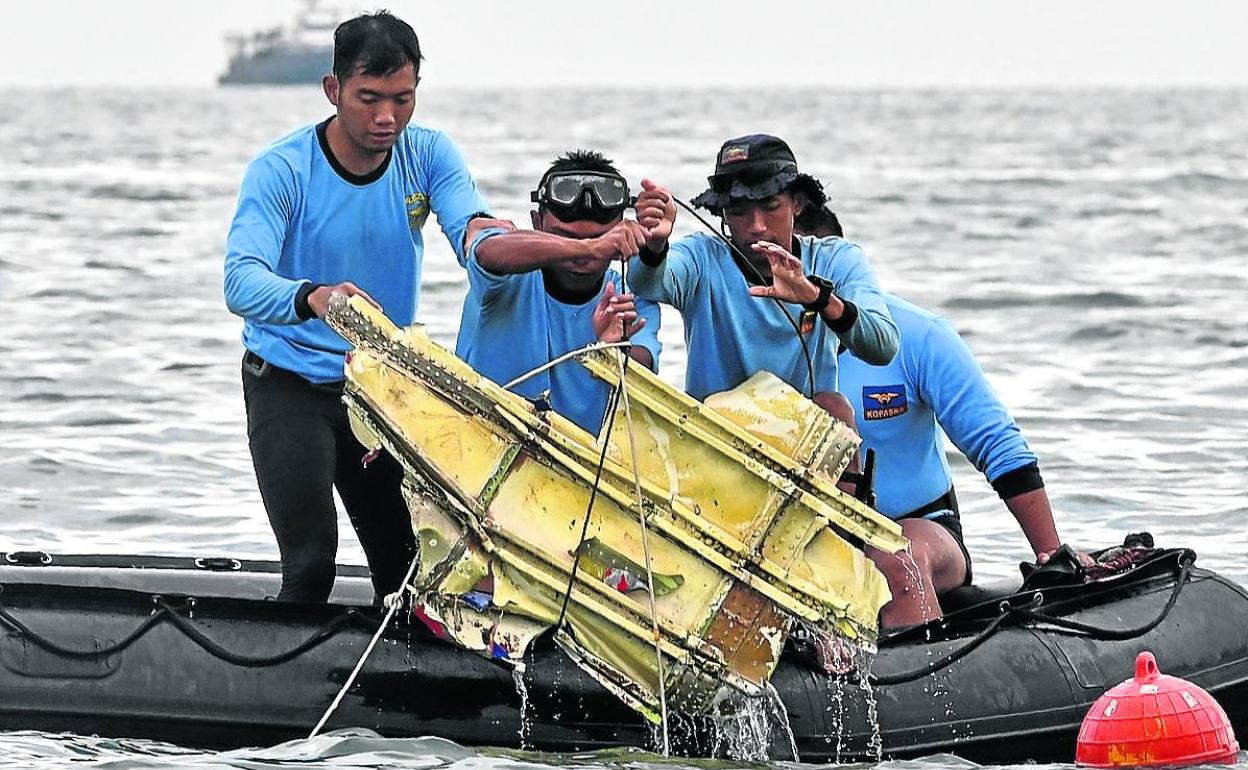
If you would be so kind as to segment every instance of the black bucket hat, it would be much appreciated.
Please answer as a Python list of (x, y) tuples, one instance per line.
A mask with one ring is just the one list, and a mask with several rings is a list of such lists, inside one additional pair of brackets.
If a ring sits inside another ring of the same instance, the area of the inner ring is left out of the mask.
[(692, 200), (693, 205), (705, 208), (718, 215), (733, 200), (760, 200), (788, 191), (804, 194), (815, 207), (822, 207), (827, 201), (822, 182), (799, 171), (794, 154), (785, 141), (773, 135), (755, 134), (729, 140), (722, 145), (718, 155), (714, 174), (707, 178), (710, 188)]

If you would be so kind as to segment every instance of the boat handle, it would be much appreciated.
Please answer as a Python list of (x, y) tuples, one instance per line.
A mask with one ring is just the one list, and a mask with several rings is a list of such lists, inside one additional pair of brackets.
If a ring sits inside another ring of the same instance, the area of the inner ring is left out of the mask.
[(44, 566), (52, 564), (52, 557), (45, 552), (37, 551), (25, 551), (23, 552), (12, 552), (4, 554), (4, 560), (9, 564), (24, 566)]
[(200, 569), (212, 571), (237, 571), (241, 570), (241, 561), (231, 558), (215, 557), (201, 558), (194, 559), (195, 566)]

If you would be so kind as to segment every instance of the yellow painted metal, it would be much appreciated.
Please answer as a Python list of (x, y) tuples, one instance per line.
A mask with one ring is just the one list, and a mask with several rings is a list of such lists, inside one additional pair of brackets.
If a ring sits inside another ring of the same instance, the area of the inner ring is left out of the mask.
[[(633, 470), (622, 411), (611, 434), (596, 438), (554, 412), (541, 413), (429, 340), (421, 327), (400, 330), (364, 301), (334, 298), (327, 321), (356, 347), (347, 362), (345, 399), (356, 435), (369, 447), (384, 447), (405, 466), (405, 489), (423, 554), (412, 586), (429, 618), (442, 625), (448, 637), (479, 653), (519, 661), (533, 636), (560, 621), (559, 643), (594, 676), (651, 719), (656, 717), (659, 687), (654, 634), (642, 569), (648, 558), (656, 578), (655, 612), (669, 698), (680, 711), (703, 712), (711, 708), (726, 687), (755, 695), (770, 677), (793, 619), (871, 645), (879, 609), (889, 598), (887, 587), (868, 559), (832, 528), (893, 551), (905, 545), (897, 525), (838, 491), (833, 482), (857, 444), (853, 433), (775, 378), (760, 377), (704, 406), (667, 386), (648, 372), (631, 365), (626, 377), (639, 449), (642, 506), (632, 492)], [(603, 349), (583, 357), (592, 373), (618, 386), (619, 352)], [(585, 517), (603, 442), (608, 450), (584, 539)], [(640, 516), (650, 528), (649, 554), (642, 547)], [(472, 592), (487, 603), (470, 605), (462, 597)]]

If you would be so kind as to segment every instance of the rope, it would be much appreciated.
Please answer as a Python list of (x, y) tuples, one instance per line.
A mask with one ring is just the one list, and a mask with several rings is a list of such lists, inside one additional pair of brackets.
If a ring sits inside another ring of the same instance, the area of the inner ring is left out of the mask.
[(393, 594), (386, 596), (384, 602), (388, 608), (385, 616), (356, 665), (328, 708), (308, 736), (309, 740), (316, 737), (352, 686), (355, 680), (395, 613), (402, 605), (402, 594), (411, 581), (420, 560), (419, 547), (401, 583)]
[(128, 649), (158, 625), (168, 622), (194, 643), (216, 658), (241, 667), (267, 667), (289, 661), (307, 652), (332, 638), (347, 624), (363, 624), (364, 620), (354, 608), (335, 618), (289, 650), (266, 656), (251, 656), (233, 652), (208, 637), (188, 620), (177, 613), (175, 609), (162, 601), (159, 610), (155, 612), (123, 639), (104, 647), (87, 649), (77, 649), (61, 645), (28, 627), (4, 608), (0, 608), (0, 620), (40, 648), (59, 656), (78, 659), (88, 659), (108, 656)]
[(1136, 638), (1152, 630), (1164, 621), (1175, 605), (1182, 590), (1188, 580), (1193, 561), (1184, 558), (1175, 586), (1167, 603), (1153, 620), (1132, 629), (1111, 629), (1053, 616), (1026, 608), (1007, 607), (979, 634), (962, 646), (939, 659), (914, 670), (886, 676), (871, 676), (869, 681), (878, 686), (891, 686), (916, 680), (945, 668), (968, 654), (997, 632), (1006, 619), (1015, 616), (1032, 621), (1045, 623), (1085, 634), (1095, 639), (1121, 641)]
[(509, 390), (533, 377), (581, 354), (595, 349), (618, 348), (628, 348), (633, 344), (627, 340), (611, 343), (596, 342), (568, 352), (517, 377), (504, 385), (504, 389)]
[[(639, 474), (638, 463), (639, 458), (626, 380), (628, 364), (628, 354), (618, 356), (620, 382), (619, 387), (620, 399), (624, 407), (626, 427), (630, 446), (632, 472), (638, 513), (642, 536), (642, 545), (647, 584), (647, 589), (655, 649), (659, 691), (662, 740), (662, 753), (664, 757), (670, 756), (670, 744), (668, 726), (668, 713), (663, 655), (661, 645), (661, 633), (658, 620), (650, 547), (648, 537), (648, 526)], [(627, 261), (622, 264), (621, 283), (623, 290), (627, 294)]]

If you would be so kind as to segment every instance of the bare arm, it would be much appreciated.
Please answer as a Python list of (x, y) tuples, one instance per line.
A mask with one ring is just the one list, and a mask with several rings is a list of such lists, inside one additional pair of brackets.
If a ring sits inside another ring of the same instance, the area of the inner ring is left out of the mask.
[(475, 256), (482, 268), (497, 274), (522, 273), (566, 263), (589, 259), (606, 263), (614, 259), (627, 259), (637, 253), (645, 238), (645, 231), (634, 220), (624, 220), (603, 235), (596, 238), (576, 239), (535, 231), (511, 231), (483, 239), (476, 245)]
[(1037, 558), (1046, 558), (1062, 544), (1055, 526), (1050, 502), (1045, 489), (1043, 487), (1013, 496), (1004, 500), (1007, 507), (1017, 520)]
[[(1051, 505), (1045, 489), (1043, 487), (1013, 496), (1004, 500), (1007, 507), (1015, 517), (1028, 540), (1036, 557), (1036, 564), (1045, 564), (1061, 546), (1062, 542), (1056, 530)], [(1080, 564), (1091, 566), (1095, 561), (1083, 551), (1075, 551)]]
[(641, 364), (648, 369), (654, 371), (653, 358), (649, 350), (643, 346), (639, 345), (635, 345), (629, 349), (629, 356), (635, 361)]

